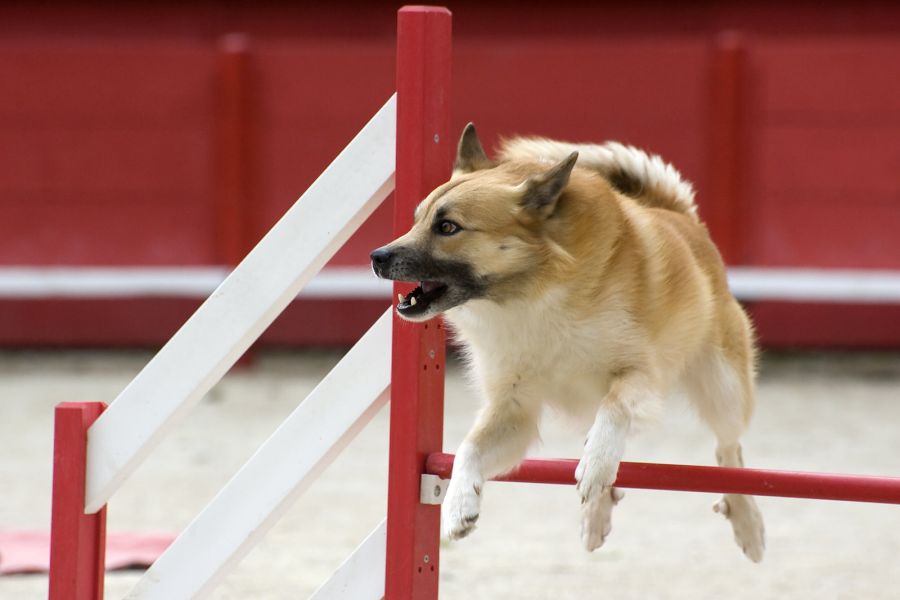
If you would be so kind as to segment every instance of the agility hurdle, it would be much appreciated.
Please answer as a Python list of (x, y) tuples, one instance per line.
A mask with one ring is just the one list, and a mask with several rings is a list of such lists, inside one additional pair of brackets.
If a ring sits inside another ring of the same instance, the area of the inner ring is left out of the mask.
[[(417, 202), (449, 176), (452, 144), (449, 128), (451, 16), (445, 8), (409, 7), (398, 12), (397, 92), (308, 190), (105, 411), (102, 403), (65, 403), (56, 408), (50, 590), (52, 600), (97, 600), (102, 599), (106, 504), (120, 486), (173, 427), (223, 375), (385, 197), (395, 187), (394, 233), (407, 231)], [(435, 600), (439, 594), (439, 503), (443, 479), (449, 476), (453, 457), (442, 453), (443, 392), (445, 351), (444, 331), (439, 320), (419, 325), (400, 321), (389, 309), (285, 421), (138, 582), (127, 598), (171, 600), (200, 597), (209, 592), (316, 478), (391, 396), (391, 424), (388, 517), (312, 597), (353, 599)], [(625, 463), (616, 485), (662, 489), (728, 492), (900, 503), (900, 479), (877, 478), (686, 466)], [(573, 484), (574, 460), (527, 461), (506, 480)], [(395, 284), (395, 293), (408, 291), (410, 284)]]

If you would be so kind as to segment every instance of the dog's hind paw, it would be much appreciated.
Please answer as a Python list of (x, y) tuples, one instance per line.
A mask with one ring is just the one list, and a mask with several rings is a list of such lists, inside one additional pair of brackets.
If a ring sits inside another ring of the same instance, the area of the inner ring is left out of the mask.
[(611, 515), (613, 507), (624, 497), (624, 492), (617, 488), (609, 488), (583, 504), (582, 509), (581, 537), (586, 550), (590, 552), (602, 546), (611, 531)]
[(729, 506), (724, 497), (713, 505), (713, 511), (717, 513), (722, 514), (725, 518), (729, 517), (730, 510)]
[(714, 511), (723, 515), (730, 521), (733, 529), (735, 541), (747, 557), (754, 562), (761, 562), (765, 549), (765, 535), (763, 519), (752, 496), (728, 494), (713, 506)]

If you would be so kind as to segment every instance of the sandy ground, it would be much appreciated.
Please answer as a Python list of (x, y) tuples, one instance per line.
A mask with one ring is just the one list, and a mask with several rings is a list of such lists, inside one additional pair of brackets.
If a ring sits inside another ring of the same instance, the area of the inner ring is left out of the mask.
[[(479, 529), (463, 542), (443, 546), (441, 597), (448, 599), (647, 599), (900, 598), (900, 507), (768, 498), (758, 500), (767, 522), (768, 552), (762, 565), (749, 563), (733, 543), (729, 526), (710, 510), (714, 495), (630, 490), (614, 514), (614, 531), (604, 547), (591, 555), (581, 550), (578, 532), (578, 502), (572, 488), (498, 483), (487, 486)], [(745, 458), (751, 466), (900, 476), (900, 355), (769, 355), (764, 362), (755, 421), (745, 440)], [(339, 358), (336, 353), (266, 353), (250, 368), (227, 376), (114, 498), (109, 510), (110, 531), (179, 531)], [(386, 501), (387, 413), (385, 409), (213, 594), (218, 599), (306, 598), (384, 516)], [(66, 400), (111, 400), (150, 357), (145, 353), (0, 353), (0, 528), (48, 528), (50, 507), (51, 421), (53, 404)], [(713, 440), (677, 398), (659, 425), (632, 438), (625, 459), (713, 464)], [(458, 364), (448, 368), (446, 446), (453, 449), (466, 431), (478, 402), (464, 384)], [(552, 417), (545, 425), (539, 456), (577, 456), (582, 441)], [(0, 579), (0, 597), (4, 600), (46, 597), (45, 576), (14, 576)], [(107, 598), (121, 598), (140, 574), (128, 571), (107, 576)]]

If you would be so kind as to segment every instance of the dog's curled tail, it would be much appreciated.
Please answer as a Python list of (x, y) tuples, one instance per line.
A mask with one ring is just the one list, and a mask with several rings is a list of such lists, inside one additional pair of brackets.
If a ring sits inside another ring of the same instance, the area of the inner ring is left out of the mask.
[(575, 144), (540, 138), (517, 138), (503, 141), (500, 152), (500, 160), (533, 160), (545, 162), (558, 162), (574, 151), (579, 151), (578, 166), (595, 170), (603, 176), (618, 190), (645, 205), (684, 213), (697, 220), (697, 209), (694, 200), (694, 191), (691, 183), (683, 179), (677, 169), (657, 155), (649, 155), (642, 150), (615, 142), (607, 142), (603, 144)]

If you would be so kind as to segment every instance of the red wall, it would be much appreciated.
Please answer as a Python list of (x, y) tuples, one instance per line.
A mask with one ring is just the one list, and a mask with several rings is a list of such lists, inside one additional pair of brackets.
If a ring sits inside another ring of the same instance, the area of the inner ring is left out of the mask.
[[(265, 232), (393, 91), (395, 6), (376, 2), (317, 5), (266, 3), (235, 7), (209, 3), (93, 3), (0, 6), (0, 265), (173, 265), (231, 263)], [(758, 3), (753, 6), (640, 2), (627, 5), (521, 3), (514, 12), (498, 4), (454, 2), (454, 127), (474, 120), (489, 144), (499, 135), (530, 133), (579, 140), (619, 139), (661, 153), (696, 183), (702, 212), (731, 264), (900, 269), (900, 4)], [(155, 344), (165, 340), (196, 304), (182, 301), (83, 302), (18, 300), (0, 302), (0, 344)], [(900, 345), (900, 309), (892, 307), (817, 306), (766, 303), (753, 307), (763, 339), (770, 344)], [(347, 343), (381, 310), (377, 302), (347, 311), (309, 302), (298, 303), (267, 336), (271, 342)], [(334, 260), (340, 264), (364, 264), (369, 250), (389, 238), (389, 202)], [(221, 36), (233, 31), (248, 33), (247, 52), (230, 53)], [(733, 28), (740, 37), (720, 35)]]
[(101, 40), (6, 41), (0, 48), (0, 79), (5, 85), (0, 97), (0, 261), (4, 264), (163, 264), (214, 262), (212, 222), (214, 124), (212, 116), (214, 55), (206, 45), (149, 41), (105, 42)]
[(750, 47), (751, 90), (749, 116), (753, 125), (749, 142), (752, 154), (749, 201), (753, 203), (753, 220), (743, 258), (746, 262), (780, 266), (803, 265), (897, 269), (900, 265), (900, 66), (900, 38), (847, 36), (841, 35), (761, 40)]

